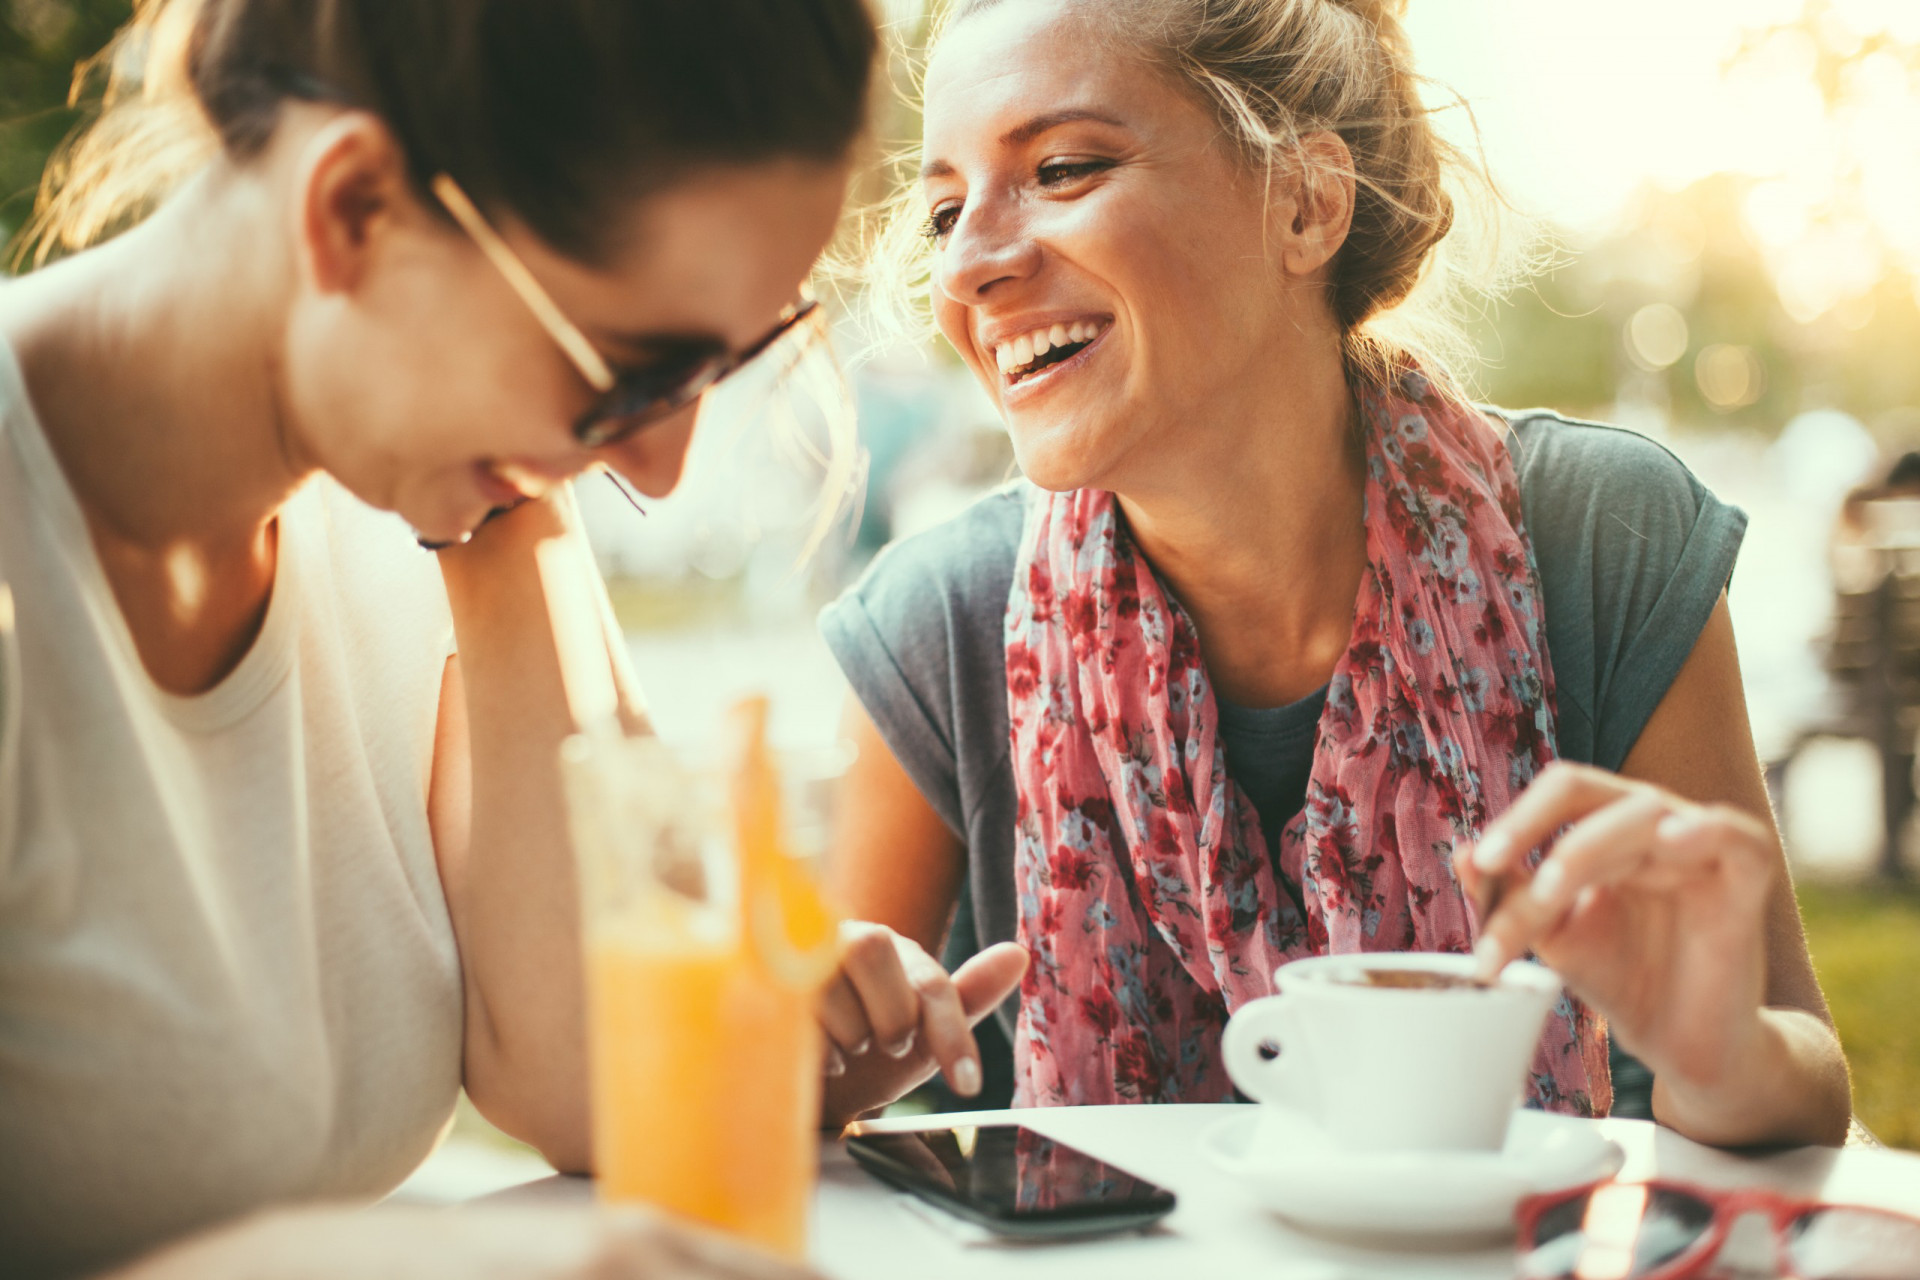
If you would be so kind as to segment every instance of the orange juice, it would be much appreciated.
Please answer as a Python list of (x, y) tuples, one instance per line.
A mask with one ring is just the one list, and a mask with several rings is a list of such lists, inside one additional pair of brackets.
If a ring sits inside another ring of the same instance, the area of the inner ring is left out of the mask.
[(745, 949), (729, 945), (666, 950), (644, 938), (622, 938), (609, 930), (589, 944), (594, 1129), (597, 1174), (602, 1199), (648, 1203), (751, 1240), (796, 1260), (805, 1252), (807, 1212), (814, 1179), (822, 1048), (810, 1001), (767, 979)]
[(749, 704), (736, 718), (743, 731), (740, 754), (724, 778), (686, 768), (657, 742), (576, 739), (563, 757), (583, 893), (595, 1165), (602, 1199), (651, 1204), (798, 1259), (803, 1256), (816, 1161), (823, 1043), (813, 1012), (814, 996), (834, 969), (837, 920), (805, 865), (789, 855), (794, 829), (783, 812), (781, 778), (765, 745), (765, 704)]

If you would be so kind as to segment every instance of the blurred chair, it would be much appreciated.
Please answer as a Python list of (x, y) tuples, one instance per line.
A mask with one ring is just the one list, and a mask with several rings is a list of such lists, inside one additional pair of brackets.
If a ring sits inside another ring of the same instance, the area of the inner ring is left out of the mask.
[(1920, 452), (1903, 455), (1881, 485), (1849, 495), (1834, 532), (1831, 559), (1835, 588), (1833, 620), (1824, 641), (1823, 663), (1832, 684), (1828, 710), (1796, 734), (1785, 754), (1768, 764), (1768, 783), (1777, 807), (1784, 808), (1784, 774), (1799, 750), (1814, 739), (1840, 737), (1872, 742), (1882, 764), (1884, 840), (1880, 868), (1884, 878), (1904, 879), (1903, 836), (1915, 804), (1915, 746), (1920, 737)]

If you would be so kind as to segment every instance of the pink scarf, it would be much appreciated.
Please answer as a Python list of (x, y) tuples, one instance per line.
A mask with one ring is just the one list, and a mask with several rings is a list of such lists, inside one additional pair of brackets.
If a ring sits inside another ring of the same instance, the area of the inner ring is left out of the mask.
[[(1132, 545), (1111, 493), (1083, 490), (1031, 498), (1005, 626), (1013, 757), (1017, 780), (1018, 938), (1031, 952), (1016, 1037), (1017, 1105), (1222, 1101), (1233, 1097), (1218, 1051), (1226, 1016), (1273, 989), (1273, 970), (1302, 956), (1395, 950), (1468, 952), (1478, 927), (1450, 865), (1455, 846), (1471, 838), (1555, 756), (1553, 686), (1535, 566), (1508, 451), (1483, 416), (1408, 369), (1391, 389), (1363, 388), (1367, 567), (1356, 602), (1350, 642), (1329, 683), (1304, 808), (1282, 831), (1278, 878), (1254, 807), (1227, 775), (1217, 711), (1194, 625)], [(1563, 996), (1532, 1068), (1528, 1097), (1536, 1106), (1583, 1115), (1606, 1114), (1612, 1100), (1603, 1023), (1582, 1004)]]

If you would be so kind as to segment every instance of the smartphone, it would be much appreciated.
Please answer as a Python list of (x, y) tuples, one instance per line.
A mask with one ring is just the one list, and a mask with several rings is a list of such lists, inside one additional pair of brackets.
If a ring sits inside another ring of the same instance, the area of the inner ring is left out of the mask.
[(902, 1132), (873, 1132), (855, 1124), (845, 1142), (850, 1155), (873, 1175), (960, 1217), (1003, 1235), (1033, 1239), (1084, 1236), (1140, 1229), (1171, 1213), (1177, 1200), (1171, 1192), (1065, 1144), (1018, 1125), (1004, 1124)]

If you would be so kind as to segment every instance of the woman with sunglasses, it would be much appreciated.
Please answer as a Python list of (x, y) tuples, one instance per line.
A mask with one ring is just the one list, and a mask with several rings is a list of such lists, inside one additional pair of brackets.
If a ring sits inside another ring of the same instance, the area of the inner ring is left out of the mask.
[[(556, 768), (567, 719), (532, 550), (544, 539), (580, 539), (565, 481), (600, 466), (655, 496), (675, 486), (703, 390), (803, 319), (802, 285), (838, 218), (877, 35), (863, 0), (150, 0), (111, 54), (110, 110), (58, 167), (40, 234), (60, 260), (0, 290), (0, 847), (0, 1253), (9, 1275), (77, 1274), (273, 1204), (381, 1196), (433, 1148), (463, 1086), (483, 1113), (569, 1171), (589, 1164), (574, 893)], [(402, 1271), (631, 1266), (653, 1257), (666, 1275), (751, 1269), (661, 1230), (614, 1225), (525, 1247), (399, 1216), (362, 1226), (275, 1220), (186, 1248), (162, 1272), (273, 1274), (291, 1259), (328, 1274), (363, 1273), (389, 1249)]]
[[(1271, 991), (1275, 969), (1296, 957), (1366, 951), (1477, 951), (1488, 971), (1530, 949), (1561, 971), (1573, 994), (1549, 1020), (1527, 1089), (1535, 1106), (1606, 1115), (1615, 1088), (1607, 1035), (1653, 1070), (1622, 1097), (1699, 1141), (1731, 1145), (1841, 1140), (1849, 1121), (1846, 1065), (1813, 972), (1754, 753), (1724, 594), (1745, 523), (1652, 441), (1543, 412), (1494, 414), (1472, 406), (1417, 341), (1418, 285), (1439, 282), (1463, 169), (1436, 132), (1394, 0), (956, 0), (927, 65), (921, 178), (897, 227), (940, 330), (1001, 411), (1026, 478), (883, 555), (822, 623), (852, 685), (851, 734), (861, 747), (837, 874), (866, 930), (823, 1014), (847, 1064), (827, 1094), (835, 1118), (882, 1103), (939, 1067), (963, 1096), (984, 1085), (968, 1022), (998, 1008), (1013, 1049), (1003, 1080), (1022, 1104), (1230, 1100), (1218, 1042), (1232, 1010)], [(934, 959), (952, 930), (961, 964), (949, 979)]]

